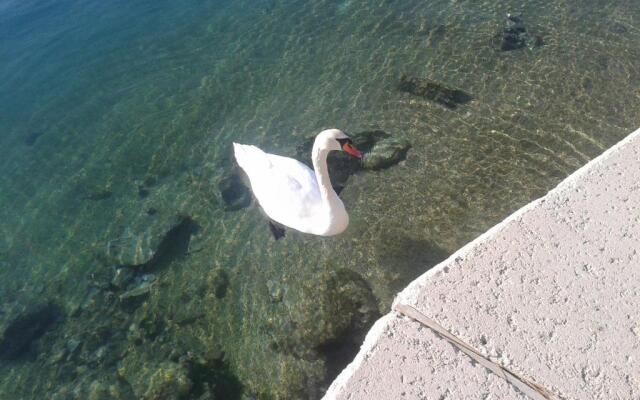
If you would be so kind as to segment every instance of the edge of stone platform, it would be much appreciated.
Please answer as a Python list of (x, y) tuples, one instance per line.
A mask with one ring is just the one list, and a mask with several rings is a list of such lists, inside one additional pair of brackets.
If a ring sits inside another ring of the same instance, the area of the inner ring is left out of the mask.
[(334, 399), (348, 384), (349, 380), (374, 348), (388, 321), (402, 315), (396, 311), (398, 306), (403, 303), (410, 304), (420, 290), (426, 286), (431, 277), (439, 273), (453, 261), (459, 258), (463, 258), (475, 247), (491, 239), (508, 224), (528, 212), (536, 208), (544, 202), (547, 197), (573, 186), (577, 180), (624, 147), (636, 137), (640, 135), (640, 128), (639, 128), (568, 176), (546, 194), (522, 207), (488, 230), (455, 252), (445, 260), (428, 270), (413, 281), (395, 297), (392, 307), (392, 311), (376, 321), (367, 334), (364, 342), (355, 358), (333, 381), (323, 399)]
[(369, 353), (375, 346), (379, 338), (383, 332), (389, 321), (401, 315), (396, 312), (392, 311), (377, 320), (367, 333), (365, 339), (353, 361), (334, 379), (323, 398), (324, 400), (335, 399), (336, 395), (347, 385), (349, 380), (353, 374), (366, 359)]
[(444, 268), (451, 265), (451, 262), (459, 258), (464, 259), (467, 254), (475, 247), (493, 238), (509, 223), (519, 218), (524, 214), (529, 212), (539, 207), (548, 197), (553, 195), (573, 186), (582, 176), (592, 170), (599, 164), (610, 157), (624, 147), (636, 137), (640, 135), (640, 127), (598, 156), (588, 162), (563, 180), (557, 185), (543, 196), (525, 205), (508, 216), (502, 221), (459, 249), (450, 256), (418, 277), (397, 295), (393, 303), (392, 308), (401, 303), (412, 304), (411, 302), (415, 297), (420, 289), (429, 281), (432, 276), (441, 273)]

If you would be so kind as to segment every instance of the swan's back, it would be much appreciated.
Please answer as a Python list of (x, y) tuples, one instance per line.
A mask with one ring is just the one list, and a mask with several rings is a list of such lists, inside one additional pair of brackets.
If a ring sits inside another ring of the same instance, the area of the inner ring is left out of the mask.
[(295, 159), (269, 154), (254, 146), (234, 143), (234, 154), (239, 165), (246, 173), (250, 181), (252, 190), (256, 198), (267, 215), (275, 221), (303, 232), (313, 233), (317, 228), (315, 217), (319, 215), (322, 203), (314, 171)]

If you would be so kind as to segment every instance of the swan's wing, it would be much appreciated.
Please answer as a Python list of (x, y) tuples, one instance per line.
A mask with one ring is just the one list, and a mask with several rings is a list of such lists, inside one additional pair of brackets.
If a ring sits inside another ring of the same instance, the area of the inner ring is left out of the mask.
[(294, 159), (271, 154), (265, 153), (270, 162), (271, 162), (272, 170), (277, 173), (283, 173), (286, 177), (291, 189), (304, 193), (318, 193), (318, 185), (314, 171), (304, 164)]
[(318, 209), (321, 205), (320, 194), (314, 172), (304, 164), (294, 159), (266, 153), (254, 146), (239, 145), (234, 143), (235, 156), (239, 164), (248, 175), (254, 195), (268, 216), (280, 223), (304, 231), (302, 224), (318, 213)]
[(271, 163), (271, 167), (265, 171), (259, 182), (254, 185), (252, 180), (252, 187), (257, 198), (266, 213), (275, 220), (288, 226), (300, 229), (300, 223), (318, 215), (318, 209), (321, 205), (321, 200), (315, 173), (304, 164), (294, 159), (279, 156), (265, 153)]

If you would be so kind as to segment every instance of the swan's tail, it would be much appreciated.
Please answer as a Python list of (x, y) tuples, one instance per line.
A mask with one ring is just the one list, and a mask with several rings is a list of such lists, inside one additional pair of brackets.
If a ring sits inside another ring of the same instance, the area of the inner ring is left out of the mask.
[(266, 154), (260, 149), (251, 145), (243, 145), (234, 142), (233, 144), (235, 157), (239, 166), (251, 177), (253, 171), (264, 171), (272, 166)]

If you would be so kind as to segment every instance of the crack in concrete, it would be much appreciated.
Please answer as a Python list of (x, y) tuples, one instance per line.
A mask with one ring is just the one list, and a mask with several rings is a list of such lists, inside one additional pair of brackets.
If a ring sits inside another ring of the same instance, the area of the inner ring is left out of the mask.
[(431, 329), (437, 333), (474, 360), (492, 372), (505, 380), (526, 395), (535, 400), (564, 400), (557, 396), (549, 390), (540, 385), (518, 375), (506, 368), (492, 361), (448, 331), (435, 321), (423, 314), (415, 308), (408, 305), (395, 303), (393, 307), (395, 311), (414, 320)]

